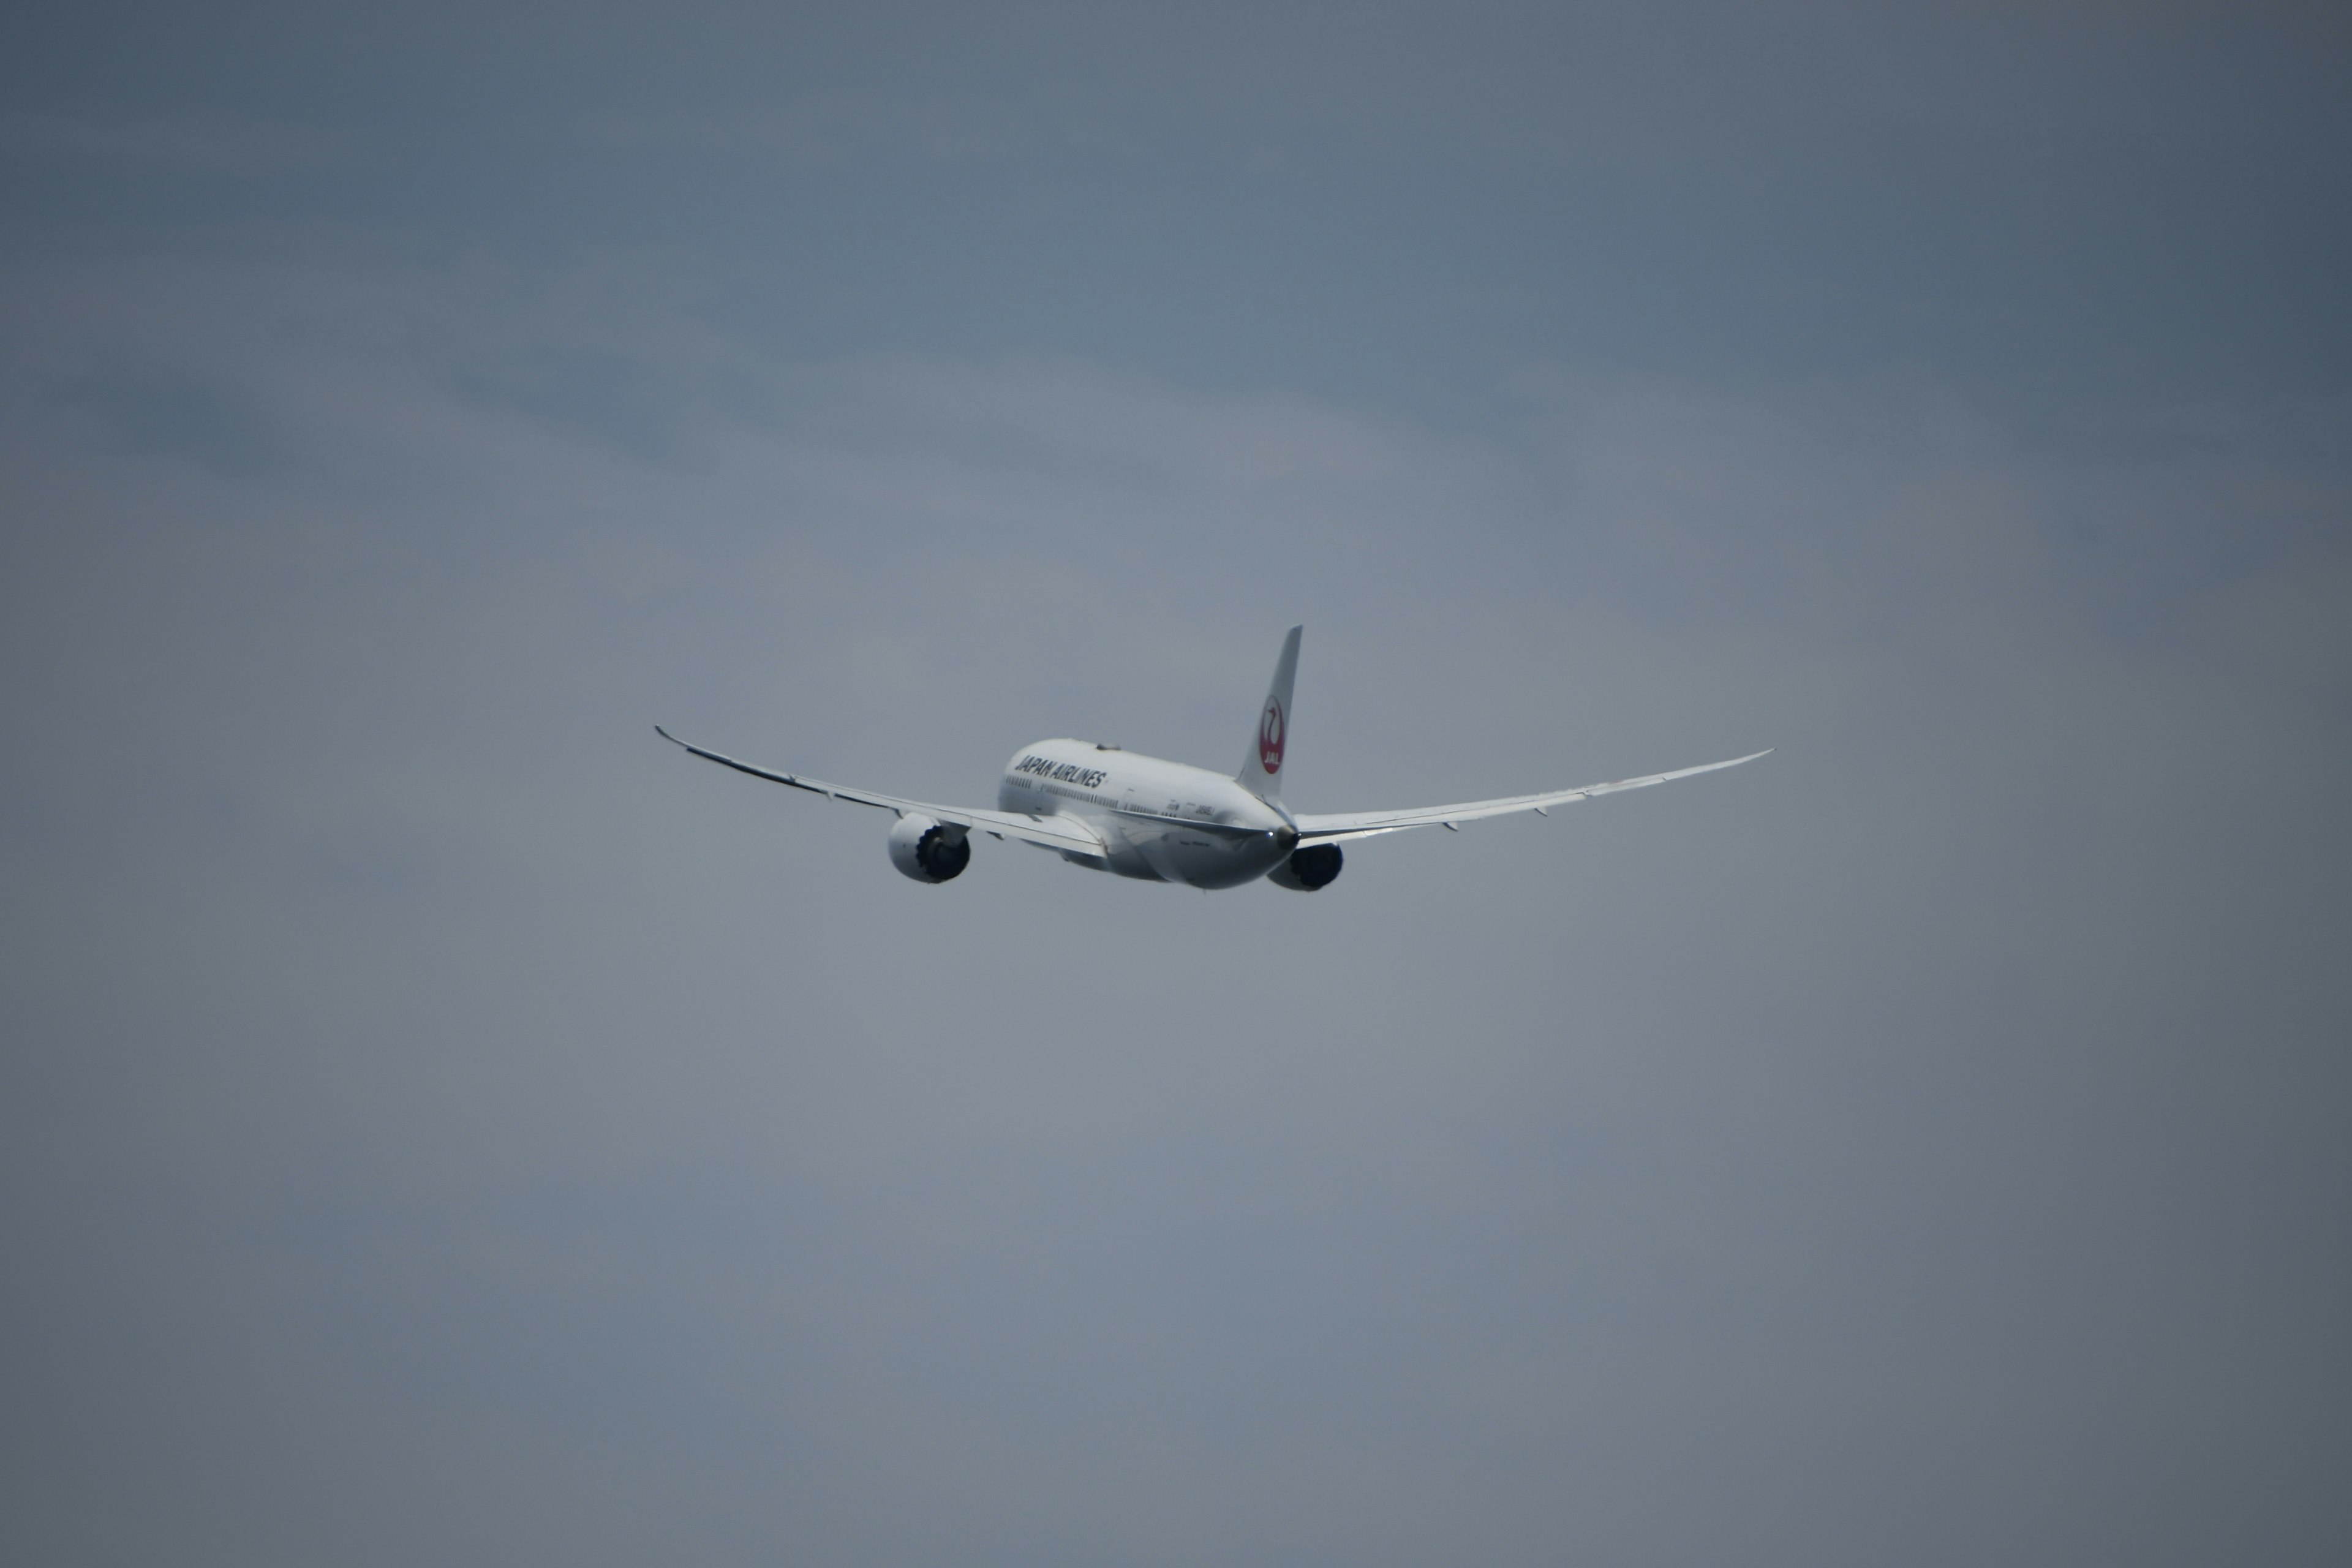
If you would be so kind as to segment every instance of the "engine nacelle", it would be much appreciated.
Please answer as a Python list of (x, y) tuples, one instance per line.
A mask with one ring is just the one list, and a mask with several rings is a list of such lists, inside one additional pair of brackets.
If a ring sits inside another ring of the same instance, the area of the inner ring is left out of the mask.
[(1327, 886), (1338, 878), (1343, 867), (1343, 855), (1337, 843), (1313, 844), (1295, 850), (1290, 857), (1267, 874), (1267, 879), (1279, 886), (1295, 890), (1312, 891)]
[(901, 816), (888, 834), (888, 856), (895, 868), (908, 878), (926, 883), (942, 883), (962, 873), (971, 856), (966, 829), (959, 826), (946, 826), (926, 816), (909, 814)]

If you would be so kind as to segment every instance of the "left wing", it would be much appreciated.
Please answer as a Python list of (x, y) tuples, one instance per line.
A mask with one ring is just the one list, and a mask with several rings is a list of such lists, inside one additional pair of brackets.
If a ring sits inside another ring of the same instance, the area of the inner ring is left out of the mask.
[(1531, 810), (1544, 814), (1551, 805), (1570, 804), (1603, 795), (1645, 787), (1741, 764), (1770, 753), (1769, 749), (1748, 756), (1652, 775), (1540, 794), (1399, 811), (1322, 815), (1298, 814), (1295, 816), (1301, 843), (1361, 838), (1414, 827), (1442, 825), (1453, 829), (1459, 822)]
[(1024, 814), (940, 805), (840, 786), (793, 773), (773, 772), (684, 742), (656, 724), (656, 733), (690, 753), (755, 777), (850, 803), (888, 809), (901, 816), (915, 814), (1003, 839), (1010, 838), (1050, 849), (1097, 857), (1106, 854), (1105, 842), (1081, 821), (1066, 816), (1034, 816)]

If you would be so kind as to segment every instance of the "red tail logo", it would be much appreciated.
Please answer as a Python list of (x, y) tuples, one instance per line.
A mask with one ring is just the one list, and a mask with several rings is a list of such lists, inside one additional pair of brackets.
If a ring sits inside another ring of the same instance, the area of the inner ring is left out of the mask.
[(1269, 697), (1261, 721), (1258, 736), (1258, 754), (1263, 771), (1270, 776), (1278, 774), (1283, 762), (1286, 735), (1285, 716), (1278, 698)]

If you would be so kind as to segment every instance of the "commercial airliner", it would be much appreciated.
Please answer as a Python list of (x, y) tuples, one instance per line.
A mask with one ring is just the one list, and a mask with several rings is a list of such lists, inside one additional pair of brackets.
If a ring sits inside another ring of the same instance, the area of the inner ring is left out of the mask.
[(887, 841), (889, 859), (906, 877), (933, 884), (952, 880), (970, 864), (973, 834), (1017, 841), (1056, 852), (1072, 864), (1139, 879), (1223, 889), (1264, 879), (1290, 890), (1311, 891), (1328, 886), (1342, 870), (1342, 841), (1526, 811), (1547, 815), (1551, 807), (1739, 765), (1769, 752), (1673, 772), (1530, 795), (1406, 810), (1336, 814), (1293, 814), (1280, 793), (1292, 714), (1292, 694), (1303, 626), (1288, 630), (1242, 770), (1231, 778), (1201, 768), (1125, 752), (1119, 746), (1067, 739), (1044, 740), (1014, 754), (1002, 773), (995, 810), (944, 806), (828, 784), (796, 773), (772, 771), (688, 744), (656, 725), (657, 733), (692, 754), (771, 782), (896, 814)]

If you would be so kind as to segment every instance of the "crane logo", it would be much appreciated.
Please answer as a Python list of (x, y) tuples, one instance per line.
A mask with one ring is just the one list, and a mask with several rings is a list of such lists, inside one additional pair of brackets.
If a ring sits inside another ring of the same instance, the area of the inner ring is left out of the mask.
[(1286, 727), (1283, 709), (1278, 698), (1269, 697), (1262, 717), (1258, 735), (1258, 754), (1263, 771), (1270, 776), (1278, 774), (1284, 757)]

